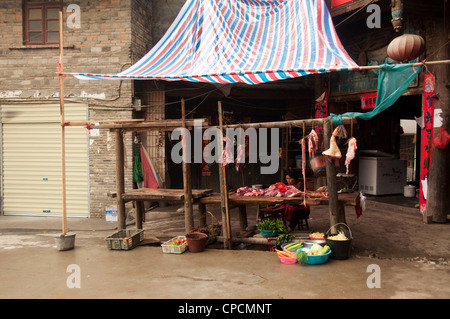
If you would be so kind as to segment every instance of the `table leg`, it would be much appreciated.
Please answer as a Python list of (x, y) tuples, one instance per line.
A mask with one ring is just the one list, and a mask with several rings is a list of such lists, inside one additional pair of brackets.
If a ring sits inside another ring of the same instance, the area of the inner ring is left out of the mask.
[(125, 189), (124, 178), (124, 152), (123, 133), (120, 129), (115, 131), (116, 161), (116, 190), (117, 194), (118, 224), (118, 229), (121, 230), (126, 229), (126, 221), (125, 202), (122, 197)]
[(240, 229), (241, 231), (245, 231), (248, 226), (247, 215), (246, 209), (246, 205), (239, 205), (239, 211)]
[(143, 229), (143, 221), (144, 207), (144, 203), (141, 201), (136, 201), (135, 203), (136, 227), (138, 229)]
[(200, 217), (199, 215), (199, 227), (206, 227), (206, 205), (204, 204), (199, 202), (198, 205)]

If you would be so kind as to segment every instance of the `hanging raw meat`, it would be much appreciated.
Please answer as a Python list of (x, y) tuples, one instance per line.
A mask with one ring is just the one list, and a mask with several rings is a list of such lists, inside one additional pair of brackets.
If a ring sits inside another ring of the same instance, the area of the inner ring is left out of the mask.
[(341, 158), (342, 156), (338, 146), (337, 147), (336, 138), (337, 134), (338, 136), (339, 131), (339, 127), (336, 127), (336, 128), (333, 133), (330, 140), (330, 148), (323, 152), (321, 153), (324, 155), (336, 158)]
[(245, 162), (245, 145), (241, 144), (240, 144), (237, 149), (237, 157), (235, 161), (236, 165), (235, 167), (236, 171), (237, 172), (241, 172)]
[(355, 152), (357, 148), (357, 142), (356, 138), (353, 137), (349, 139), (348, 144), (348, 150), (347, 150), (345, 163), (346, 167), (346, 173), (348, 176), (349, 172), (349, 168), (350, 162), (354, 159), (355, 155)]
[(315, 153), (317, 150), (319, 138), (317, 134), (313, 128), (308, 136), (308, 149), (310, 158), (313, 158), (315, 155)]
[(232, 141), (227, 137), (224, 137), (223, 140), (225, 143), (222, 154), (222, 159), (221, 166), (225, 166), (228, 164), (233, 163), (234, 159), (233, 161), (232, 145)]

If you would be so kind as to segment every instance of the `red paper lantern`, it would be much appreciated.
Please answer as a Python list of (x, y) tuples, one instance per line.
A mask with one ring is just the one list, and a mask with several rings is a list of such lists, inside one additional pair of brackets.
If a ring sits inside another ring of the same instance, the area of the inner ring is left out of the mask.
[(423, 53), (425, 49), (425, 41), (421, 36), (413, 34), (405, 34), (392, 40), (387, 49), (387, 53), (390, 58), (396, 61), (410, 61), (415, 59)]

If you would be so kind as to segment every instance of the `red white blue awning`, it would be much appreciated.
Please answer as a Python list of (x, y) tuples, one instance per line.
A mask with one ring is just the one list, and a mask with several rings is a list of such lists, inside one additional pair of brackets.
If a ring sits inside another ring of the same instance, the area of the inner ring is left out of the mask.
[(304, 76), (310, 74), (357, 69), (358, 65), (352, 60), (343, 47), (337, 35), (330, 15), (324, 0), (187, 0), (172, 25), (160, 41), (138, 62), (123, 72), (114, 75), (85, 73), (71, 73), (79, 79), (158, 79), (172, 81), (179, 80), (216, 83), (238, 83), (255, 84)]

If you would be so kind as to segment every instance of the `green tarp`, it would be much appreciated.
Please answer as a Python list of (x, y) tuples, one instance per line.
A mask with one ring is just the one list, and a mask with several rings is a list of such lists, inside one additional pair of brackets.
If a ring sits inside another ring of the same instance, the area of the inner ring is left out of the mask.
[(390, 65), (388, 64), (380, 65), (381, 70), (378, 77), (377, 98), (375, 107), (372, 111), (364, 113), (358, 112), (348, 112), (340, 115), (332, 114), (331, 115), (334, 127), (335, 126), (342, 124), (342, 117), (348, 117), (357, 119), (368, 120), (382, 112), (394, 104), (397, 100), (411, 84), (419, 73), (423, 66), (412, 66), (415, 64), (411, 63), (409, 64), (396, 64)]
[(134, 151), (133, 170), (133, 182), (137, 182), (136, 183), (140, 182), (144, 180), (140, 155), (137, 144), (135, 142), (134, 145)]

